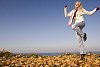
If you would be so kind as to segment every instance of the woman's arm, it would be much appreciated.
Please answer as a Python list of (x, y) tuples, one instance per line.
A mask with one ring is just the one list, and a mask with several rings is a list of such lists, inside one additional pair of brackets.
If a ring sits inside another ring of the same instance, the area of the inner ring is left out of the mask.
[(97, 10), (97, 8), (93, 9), (92, 11), (88, 11), (84, 9), (83, 8), (84, 14), (86, 14), (91, 15), (95, 13)]
[(73, 10), (69, 13), (67, 13), (67, 6), (64, 6), (64, 16), (67, 17), (72, 15), (73, 11)]

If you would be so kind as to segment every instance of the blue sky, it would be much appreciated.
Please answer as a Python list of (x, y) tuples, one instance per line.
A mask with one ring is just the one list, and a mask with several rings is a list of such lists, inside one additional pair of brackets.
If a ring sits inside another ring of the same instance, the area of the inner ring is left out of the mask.
[[(75, 31), (74, 31), (69, 27), (67, 25), (69, 18), (66, 19), (64, 16), (63, 9), (64, 5), (67, 5), (68, 7), (68, 12), (70, 12), (73, 8), (74, 10), (74, 3), (78, 0), (0, 0), (0, 50), (4, 49), (13, 52), (34, 52), (38, 53), (43, 52), (62, 52), (79, 51), (79, 47), (78, 43), (76, 39)], [(100, 11), (97, 11), (96, 13), (90, 16), (86, 15), (85, 16), (85, 21), (86, 25), (83, 31), (87, 33), (88, 39), (85, 43), (85, 47), (86, 51), (100, 51), (100, 30)], [(85, 9), (89, 11), (93, 10), (95, 7), (100, 6), (100, 0), (81, 0), (82, 3)]]

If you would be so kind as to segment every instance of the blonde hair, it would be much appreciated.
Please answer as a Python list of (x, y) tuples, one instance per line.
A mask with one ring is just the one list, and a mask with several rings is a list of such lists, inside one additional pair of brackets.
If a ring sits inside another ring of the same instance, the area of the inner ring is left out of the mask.
[(79, 8), (80, 11), (83, 11), (83, 7), (81, 2), (80, 1), (76, 1), (78, 2), (75, 2), (75, 9)]
[(79, 1), (78, 0), (75, 4), (75, 8), (77, 8), (76, 5), (78, 5), (78, 8), (81, 8), (79, 9), (83, 8), (82, 3)]

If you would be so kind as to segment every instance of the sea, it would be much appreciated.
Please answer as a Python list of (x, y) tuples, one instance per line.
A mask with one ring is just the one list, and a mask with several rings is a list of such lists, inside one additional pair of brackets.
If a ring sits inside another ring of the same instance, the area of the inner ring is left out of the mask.
[[(40, 55), (51, 56), (63, 55), (65, 53), (78, 54), (80, 54), (80, 52), (62, 52), (58, 53), (36, 53)], [(89, 53), (96, 54), (100, 54), (100, 52), (86, 52)]]
[[(54, 53), (34, 53), (36, 54), (44, 56), (54, 56), (63, 55), (65, 53), (78, 54), (80, 53), (78, 52), (58, 52), (60, 53), (56, 52)], [(32, 53), (13, 53), (16, 54), (25, 54), (23, 55), (34, 54)], [(100, 54), (100, 52), (86, 52), (89, 53), (96, 54)]]

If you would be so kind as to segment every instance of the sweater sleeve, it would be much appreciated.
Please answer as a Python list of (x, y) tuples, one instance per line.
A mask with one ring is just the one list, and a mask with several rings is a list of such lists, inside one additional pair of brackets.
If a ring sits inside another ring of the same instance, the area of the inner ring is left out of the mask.
[(86, 14), (91, 15), (95, 13), (96, 12), (96, 8), (91, 11), (88, 11), (84, 9), (83, 8), (84, 14)]
[(72, 15), (73, 11), (73, 9), (71, 12), (67, 13), (67, 8), (64, 8), (64, 16), (67, 17)]

